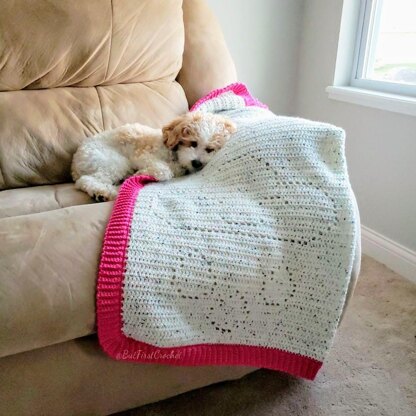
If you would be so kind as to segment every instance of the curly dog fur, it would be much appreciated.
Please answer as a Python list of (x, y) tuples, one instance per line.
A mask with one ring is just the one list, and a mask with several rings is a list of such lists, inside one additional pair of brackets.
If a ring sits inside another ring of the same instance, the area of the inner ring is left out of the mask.
[(176, 118), (161, 129), (157, 129), (142, 125), (138, 123), (125, 125), (112, 130), (105, 131), (87, 139), (81, 144), (74, 155), (72, 163), (72, 174), (76, 188), (82, 190), (98, 201), (112, 200), (116, 198), (120, 184), (127, 176), (144, 174), (153, 176), (160, 181), (164, 181), (200, 170), (211, 160), (214, 155), (225, 143), (236, 128), (232, 121), (221, 116), (208, 113), (192, 112)]

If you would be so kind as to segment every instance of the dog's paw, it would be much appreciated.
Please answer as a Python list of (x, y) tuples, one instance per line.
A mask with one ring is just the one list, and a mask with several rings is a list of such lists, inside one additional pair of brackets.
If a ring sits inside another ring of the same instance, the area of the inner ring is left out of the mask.
[(171, 180), (174, 176), (174, 175), (171, 169), (167, 166), (163, 164), (162, 164), (150, 167), (146, 169), (140, 170), (135, 173), (135, 175), (148, 175), (154, 177), (156, 180), (161, 181), (166, 181)]
[(93, 194), (93, 199), (97, 202), (105, 202), (109, 200), (103, 195), (99, 194)]
[(105, 202), (115, 200), (117, 196), (117, 192), (115, 191), (111, 191), (107, 192), (97, 192), (91, 195), (92, 198), (97, 202)]

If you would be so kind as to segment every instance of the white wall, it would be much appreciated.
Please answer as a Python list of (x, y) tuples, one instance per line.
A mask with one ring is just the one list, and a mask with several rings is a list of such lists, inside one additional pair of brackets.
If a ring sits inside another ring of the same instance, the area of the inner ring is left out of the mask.
[(376, 232), (370, 235), (369, 243), (364, 242), (364, 250), (400, 273), (409, 276), (415, 274), (416, 259), (416, 118), (399, 114), (332, 100), (328, 98), (325, 88), (333, 83), (343, 0), (207, 0), (220, 21), (229, 47), (235, 61), (240, 80), (246, 83), (255, 95), (270, 106), (274, 112), (330, 122), (342, 127), (347, 131), (346, 151), (350, 177), (358, 201), (363, 225)]
[(330, 122), (342, 127), (347, 131), (346, 151), (351, 181), (358, 200), (362, 222), (366, 226), (412, 250), (416, 250), (416, 121), (415, 117), (329, 100), (324, 89), (333, 82), (342, 7), (342, 0), (307, 0), (305, 4), (302, 28), (298, 73), (299, 81), (296, 100), (296, 113), (302, 117)]
[(219, 19), (228, 45), (236, 65), (240, 81), (246, 83), (252, 93), (268, 105), (275, 112), (283, 114), (291, 114), (294, 110), (294, 90), (296, 82), (296, 75), (300, 30), (300, 25), (302, 18), (303, 0), (207, 0), (211, 8)]

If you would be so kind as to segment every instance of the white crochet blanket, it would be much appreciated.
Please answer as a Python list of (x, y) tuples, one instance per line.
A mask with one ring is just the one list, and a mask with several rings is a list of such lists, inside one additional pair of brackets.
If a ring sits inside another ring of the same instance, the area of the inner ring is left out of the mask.
[(196, 104), (199, 111), (219, 112), (236, 122), (237, 132), (202, 172), (165, 183), (155, 183), (142, 187), (150, 178), (133, 177), (124, 184), (108, 227), (100, 269), (97, 300), (99, 337), (104, 350), (117, 359), (180, 365), (225, 364), (244, 364), (281, 370), (306, 378), (314, 378), (331, 345), (345, 300), (355, 249), (355, 223), (353, 202), (344, 153), (344, 131), (331, 125), (275, 115), (251, 97), (242, 84), (236, 84), (216, 91)]

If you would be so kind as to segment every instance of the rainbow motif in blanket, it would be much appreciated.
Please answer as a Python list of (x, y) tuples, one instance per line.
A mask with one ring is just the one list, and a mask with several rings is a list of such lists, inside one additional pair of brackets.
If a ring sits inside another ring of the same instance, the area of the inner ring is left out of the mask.
[(206, 167), (198, 173), (163, 183), (156, 183), (150, 176), (131, 177), (122, 186), (105, 234), (97, 286), (97, 317), (99, 341), (105, 352), (115, 359), (176, 365), (245, 365), (280, 370), (309, 380), (315, 377), (332, 343), (344, 303), (355, 253), (356, 229), (353, 200), (344, 155), (344, 131), (331, 125), (275, 115), (251, 95), (243, 84), (234, 84), (213, 92), (196, 103), (191, 110), (216, 112), (233, 119), (237, 126), (237, 131)]

